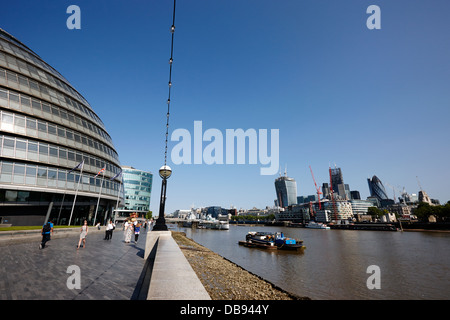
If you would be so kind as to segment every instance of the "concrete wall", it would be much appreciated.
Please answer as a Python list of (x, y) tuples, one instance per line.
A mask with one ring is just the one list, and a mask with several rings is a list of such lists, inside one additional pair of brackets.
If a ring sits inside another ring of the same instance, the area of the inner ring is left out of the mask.
[(145, 258), (152, 262), (149, 265), (151, 274), (147, 298), (149, 300), (211, 300), (209, 295), (172, 236), (170, 231), (152, 231), (147, 234)]

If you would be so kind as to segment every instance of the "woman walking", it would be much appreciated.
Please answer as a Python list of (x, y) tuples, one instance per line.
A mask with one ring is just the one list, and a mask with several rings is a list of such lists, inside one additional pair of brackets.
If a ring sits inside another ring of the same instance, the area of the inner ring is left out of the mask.
[(128, 224), (125, 228), (125, 243), (130, 243), (133, 229), (133, 224), (129, 223)]
[(80, 238), (79, 241), (77, 249), (79, 249), (81, 243), (83, 240), (83, 248), (85, 248), (86, 242), (86, 237), (88, 233), (88, 231), (87, 220), (84, 220), (84, 224), (81, 228)]

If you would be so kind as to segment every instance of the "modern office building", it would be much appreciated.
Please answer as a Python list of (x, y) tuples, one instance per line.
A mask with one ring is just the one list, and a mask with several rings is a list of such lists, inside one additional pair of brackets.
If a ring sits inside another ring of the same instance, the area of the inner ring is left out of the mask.
[(332, 220), (349, 220), (353, 218), (353, 212), (352, 205), (349, 201), (343, 200), (337, 200), (335, 201), (336, 211), (337, 211), (335, 216), (333, 205), (332, 201), (325, 202), (323, 206), (322, 205), (322, 210), (330, 212), (329, 213), (328, 218)]
[(323, 198), (330, 199), (330, 188), (328, 183), (323, 183), (322, 186), (322, 190)]
[(367, 214), (368, 210), (369, 207), (373, 207), (373, 203), (372, 202), (368, 200), (353, 199), (349, 201), (351, 202), (352, 210), (353, 214)]
[(278, 177), (275, 181), (275, 186), (277, 198), (277, 202), (278, 206), (283, 207), (287, 207), (291, 205), (297, 204), (297, 186), (296, 182), (293, 178), (287, 177), (286, 173), (285, 171), (285, 175)]
[(131, 213), (136, 213), (139, 218), (145, 219), (146, 215), (150, 209), (151, 194), (153, 178), (153, 174), (145, 171), (139, 170), (129, 166), (122, 166), (122, 171), (124, 194), (124, 205), (115, 211), (115, 221), (121, 221), (127, 219)]
[(305, 223), (305, 222), (310, 220), (311, 215), (309, 207), (309, 205), (302, 204), (298, 205), (299, 204), (294, 204), (285, 209), (279, 209), (273, 212), (276, 221), (289, 221), (295, 223)]
[(336, 168), (330, 168), (331, 174), (331, 184), (333, 191), (334, 195), (336, 199), (349, 200), (351, 199), (350, 189), (348, 184), (344, 184), (343, 176), (342, 173), (341, 168), (334, 167)]
[(382, 183), (380, 179), (375, 175), (371, 178), (367, 178), (370, 194), (371, 197), (376, 197), (380, 202), (383, 200), (387, 200), (388, 196), (383, 184)]
[(330, 168), (331, 172), (331, 179), (333, 190), (336, 192), (338, 189), (338, 185), (343, 184), (344, 184), (341, 168), (334, 167), (336, 168)]
[(205, 217), (209, 215), (213, 218), (215, 218), (217, 219), (221, 216), (228, 216), (229, 212), (229, 209), (226, 209), (219, 206), (211, 206), (209, 207), (203, 208), (203, 212), (202, 212)]
[(57, 71), (44, 61), (33, 51), (10, 34), (0, 28), (0, 223), (16, 225), (41, 225), (48, 217), (57, 224), (81, 225), (85, 218), (91, 224), (95, 222), (104, 223), (116, 205), (117, 201), (121, 201), (121, 181), (115, 177), (121, 171), (118, 155), (103, 123), (83, 96)]
[(315, 202), (318, 201), (318, 196), (316, 195), (309, 195), (307, 196), (297, 196), (297, 204), (302, 204), (311, 202)]
[(354, 191), (350, 191), (352, 201), (353, 200), (361, 200), (361, 197), (359, 191), (355, 190)]

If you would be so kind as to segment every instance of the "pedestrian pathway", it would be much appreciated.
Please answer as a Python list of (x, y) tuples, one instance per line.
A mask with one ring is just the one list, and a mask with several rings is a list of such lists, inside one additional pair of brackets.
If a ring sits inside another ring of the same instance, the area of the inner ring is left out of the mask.
[[(86, 248), (77, 249), (79, 236), (75, 235), (65, 238), (53, 239), (47, 243), (45, 249), (39, 250), (40, 241), (30, 240), (30, 242), (13, 244), (0, 247), (0, 300), (130, 300), (136, 298), (136, 291), (139, 286), (139, 280), (145, 264), (144, 258), (146, 231), (141, 233), (137, 244), (124, 242), (123, 232), (120, 227), (115, 229), (111, 240), (103, 240), (105, 232), (88, 234), (86, 241)], [(77, 282), (75, 277), (79, 274), (80, 289), (72, 288)], [(78, 268), (79, 273), (72, 271)]]

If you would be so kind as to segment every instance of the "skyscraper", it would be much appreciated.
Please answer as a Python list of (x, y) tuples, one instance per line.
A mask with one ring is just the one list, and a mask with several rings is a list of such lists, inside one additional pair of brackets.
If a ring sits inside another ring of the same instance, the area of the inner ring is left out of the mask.
[(331, 178), (332, 188), (335, 196), (337, 196), (341, 199), (351, 199), (349, 184), (344, 184), (343, 176), (342, 173), (341, 168), (333, 168), (335, 169), (331, 169)]
[(330, 194), (330, 188), (328, 183), (323, 183), (322, 188), (323, 199), (324, 198), (329, 198)]
[(297, 204), (297, 186), (296, 182), (293, 178), (287, 177), (286, 173), (285, 171), (285, 175), (278, 177), (275, 181), (275, 186), (277, 197), (279, 207), (287, 207), (294, 204)]
[(336, 192), (337, 192), (339, 188), (338, 187), (339, 184), (344, 184), (343, 179), (341, 168), (333, 168), (335, 169), (331, 169), (331, 177), (332, 187), (335, 193)]
[(370, 193), (371, 197), (376, 197), (380, 202), (383, 200), (387, 200), (388, 198), (387, 193), (380, 179), (375, 175), (370, 179), (370, 178), (367, 179)]

